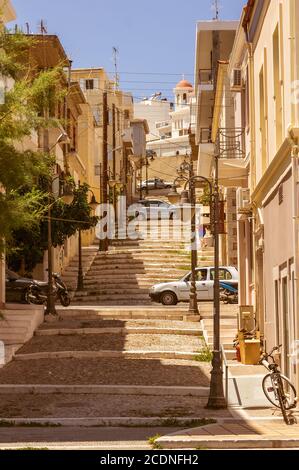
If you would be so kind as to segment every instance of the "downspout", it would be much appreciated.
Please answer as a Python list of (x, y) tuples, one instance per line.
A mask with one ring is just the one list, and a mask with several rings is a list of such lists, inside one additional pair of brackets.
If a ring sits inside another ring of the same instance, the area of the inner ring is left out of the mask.
[[(254, 66), (253, 45), (250, 41), (248, 25), (248, 21), (243, 24), (248, 52), (249, 72), (249, 93), (250, 131), (251, 135), (250, 150), (250, 189), (252, 194), (256, 185), (256, 153), (255, 130), (255, 103), (254, 80)], [(253, 298), (253, 289), (251, 289), (252, 284), (255, 279), (256, 268), (255, 247), (255, 242), (253, 234), (255, 233), (255, 220), (253, 217), (253, 222), (250, 233), (249, 242), (253, 245), (251, 251), (247, 246), (247, 253), (252, 253), (251, 262), (248, 267), (247, 276), (248, 280), (247, 291), (247, 298), (250, 304), (256, 304), (256, 297)]]
[[(297, 313), (299, 306), (299, 200), (299, 153), (298, 138), (295, 139), (291, 127), (289, 127), (289, 132), (292, 148), (291, 158), (292, 162), (292, 195), (293, 217), (293, 243), (295, 279), (295, 310)], [(298, 34), (296, 30), (296, 23), (299, 12), (296, 0), (290, 0), (290, 33), (291, 31), (290, 46), (291, 78), (292, 84), (296, 87), (293, 91), (297, 100), (291, 99), (292, 113), (292, 120), (295, 128), (298, 128), (299, 122), (299, 107), (297, 90), (298, 86), (299, 47), (298, 43)], [(299, 322), (296, 314), (294, 329), (295, 327), (295, 338), (299, 338)], [(299, 385), (298, 373), (297, 369), (297, 385)]]
[[(299, 243), (299, 206), (298, 202), (299, 190), (299, 146), (292, 140), (293, 144), (291, 157), (292, 161), (292, 196), (293, 218), (293, 242), (294, 264), (294, 282), (295, 284), (294, 289), (294, 293), (295, 311), (298, 312), (299, 300)], [(298, 339), (299, 337), (299, 323), (296, 315), (294, 328), (295, 338)], [(294, 345), (293, 352), (297, 355), (297, 346)], [(297, 370), (297, 382), (298, 380), (298, 368)]]

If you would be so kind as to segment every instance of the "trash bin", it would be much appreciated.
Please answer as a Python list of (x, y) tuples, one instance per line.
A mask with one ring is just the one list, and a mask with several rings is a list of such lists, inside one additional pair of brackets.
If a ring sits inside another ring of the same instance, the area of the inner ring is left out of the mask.
[(239, 340), (240, 346), (241, 360), (242, 364), (249, 365), (257, 365), (259, 362), (261, 354), (260, 351), (260, 340), (258, 339), (245, 339), (240, 338)]

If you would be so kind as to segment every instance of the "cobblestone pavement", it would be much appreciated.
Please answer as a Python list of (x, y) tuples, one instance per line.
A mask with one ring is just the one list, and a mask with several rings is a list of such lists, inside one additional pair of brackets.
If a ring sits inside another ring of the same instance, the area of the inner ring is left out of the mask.
[(158, 416), (162, 418), (183, 417), (194, 418), (200, 416), (205, 418), (209, 414), (206, 410), (198, 411), (206, 405), (207, 398), (162, 396), (158, 397), (148, 396), (101, 395), (95, 394), (90, 395), (78, 394), (74, 395), (64, 394), (23, 394), (21, 396), (17, 394), (6, 395), (2, 394), (0, 397), (0, 420), (4, 418), (38, 418), (41, 416), (44, 418), (70, 418), (74, 417), (79, 418), (104, 417), (153, 417)]
[(70, 385), (74, 384), (139, 385), (189, 386), (209, 386), (210, 365), (205, 363), (199, 363), (195, 361), (175, 360), (127, 359), (99, 358), (97, 359), (47, 359), (20, 361), (13, 361), (0, 371), (0, 384), (63, 384)]
[(21, 354), (42, 352), (65, 351), (98, 351), (103, 350), (126, 351), (140, 351), (144, 350), (151, 351), (175, 351), (198, 352), (203, 346), (203, 341), (198, 337), (190, 337), (181, 335), (135, 334), (126, 335), (118, 334), (106, 334), (92, 335), (55, 336), (44, 337), (40, 336), (35, 337), (17, 352)]

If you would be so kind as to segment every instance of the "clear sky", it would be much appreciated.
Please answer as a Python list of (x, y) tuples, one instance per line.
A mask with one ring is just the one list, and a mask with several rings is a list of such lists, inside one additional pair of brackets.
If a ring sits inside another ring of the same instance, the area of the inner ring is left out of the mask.
[[(162, 91), (165, 96), (172, 96), (172, 88), (184, 73), (189, 80), (193, 82), (195, 33), (196, 21), (213, 18), (212, 0), (16, 0), (12, 0), (18, 15), (17, 24), (25, 29), (25, 22), (29, 23), (31, 32), (37, 33), (40, 20), (44, 18), (49, 34), (58, 34), (67, 53), (74, 62), (74, 67), (104, 67), (109, 73), (114, 71), (112, 48), (117, 47), (119, 51), (119, 68), (121, 79), (121, 88), (132, 92), (136, 99), (149, 95), (154, 91)], [(220, 0), (220, 19), (239, 19), (246, 0)]]

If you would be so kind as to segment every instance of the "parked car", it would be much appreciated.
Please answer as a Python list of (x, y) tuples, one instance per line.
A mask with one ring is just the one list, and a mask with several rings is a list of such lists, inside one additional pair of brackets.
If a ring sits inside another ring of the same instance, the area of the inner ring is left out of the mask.
[(44, 282), (38, 281), (21, 276), (14, 272), (6, 268), (6, 301), (9, 303), (30, 303), (28, 297), (30, 293), (31, 286), (35, 283), (42, 287), (46, 287), (48, 283)]
[[(180, 302), (185, 302), (189, 301), (190, 295), (190, 287), (191, 271), (178, 281), (156, 284), (150, 288), (149, 295), (152, 301), (164, 304), (165, 305), (175, 305)], [(208, 301), (213, 300), (214, 292), (214, 267), (203, 267), (201, 268), (197, 268), (196, 272), (197, 276), (197, 281), (196, 283), (198, 299), (200, 301)], [(239, 276), (237, 269), (234, 267), (220, 267), (220, 280), (226, 283), (236, 287), (238, 286)]]
[(168, 203), (168, 202), (157, 200), (140, 200), (137, 204), (134, 209), (136, 215), (143, 214), (145, 220), (159, 220), (157, 219), (170, 220), (177, 218), (177, 207)]
[(141, 190), (142, 188), (144, 190), (148, 188), (148, 190), (163, 189), (171, 188), (173, 186), (169, 183), (165, 183), (164, 180), (163, 180), (159, 178), (155, 178), (144, 181), (141, 184)]

